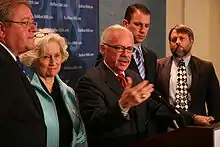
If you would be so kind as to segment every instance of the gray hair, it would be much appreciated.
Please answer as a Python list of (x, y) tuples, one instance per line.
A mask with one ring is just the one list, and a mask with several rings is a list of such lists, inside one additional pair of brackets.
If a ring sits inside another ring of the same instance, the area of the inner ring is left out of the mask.
[(108, 41), (111, 37), (109, 36), (111, 32), (116, 31), (122, 30), (130, 32), (132, 37), (133, 37), (133, 36), (130, 30), (129, 30), (121, 25), (117, 24), (113, 24), (115, 25), (112, 25), (106, 28), (103, 32), (101, 36), (100, 43), (100, 45)]
[[(69, 57), (69, 53), (67, 51), (68, 46), (67, 45), (66, 41), (64, 37), (62, 37), (52, 29), (46, 28), (42, 29), (39, 29), (35, 34), (35, 39), (34, 41), (35, 45), (35, 49), (33, 50), (31, 50), (20, 55), (19, 57), (22, 63), (27, 66), (32, 66), (35, 61), (43, 55), (44, 50), (49, 42), (50, 41), (56, 41), (59, 45), (61, 50), (62, 62), (64, 62)], [(39, 34), (43, 34), (43, 36), (39, 36)]]

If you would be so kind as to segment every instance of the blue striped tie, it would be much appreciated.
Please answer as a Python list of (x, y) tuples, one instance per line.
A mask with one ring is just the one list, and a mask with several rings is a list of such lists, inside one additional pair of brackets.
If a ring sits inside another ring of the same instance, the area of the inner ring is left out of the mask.
[(136, 57), (136, 61), (139, 72), (140, 75), (142, 79), (145, 79), (145, 74), (144, 61), (143, 57), (139, 50), (141, 49), (139, 48), (135, 50)]

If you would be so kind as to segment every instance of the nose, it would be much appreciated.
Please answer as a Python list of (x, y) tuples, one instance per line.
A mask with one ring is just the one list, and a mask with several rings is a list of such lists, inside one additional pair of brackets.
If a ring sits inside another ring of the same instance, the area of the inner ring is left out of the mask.
[(141, 33), (145, 33), (146, 32), (148, 28), (144, 25), (141, 25), (140, 27), (140, 31)]
[(176, 44), (180, 44), (180, 42), (181, 42), (179, 37), (177, 37)]
[(49, 65), (53, 66), (55, 63), (55, 58), (51, 56), (50, 59), (50, 64)]
[(130, 61), (130, 59), (132, 55), (133, 54), (127, 51), (125, 51), (120, 54), (120, 58), (126, 59), (126, 60)]
[(142, 26), (140, 28), (140, 32), (143, 33), (144, 33), (146, 29), (144, 28), (146, 27)]

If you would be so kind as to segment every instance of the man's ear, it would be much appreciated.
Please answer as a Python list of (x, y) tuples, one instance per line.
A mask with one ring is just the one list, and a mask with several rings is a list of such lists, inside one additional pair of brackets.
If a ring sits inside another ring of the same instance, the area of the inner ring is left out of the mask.
[(105, 51), (105, 46), (102, 44), (100, 44), (100, 52), (103, 56)]
[(128, 20), (124, 19), (122, 21), (122, 25), (125, 27), (127, 27), (128, 23)]
[(194, 42), (194, 40), (192, 38), (191, 41), (192, 45)]
[(2, 22), (0, 22), (0, 38), (4, 38), (5, 36), (5, 24)]

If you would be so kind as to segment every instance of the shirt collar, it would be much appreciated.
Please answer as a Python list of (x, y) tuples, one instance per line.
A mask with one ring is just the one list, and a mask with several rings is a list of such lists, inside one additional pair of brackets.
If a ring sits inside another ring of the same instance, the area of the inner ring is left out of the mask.
[[(103, 61), (104, 63), (107, 67), (108, 68), (117, 76), (118, 76), (118, 74), (114, 72), (114, 70), (109, 67), (105, 61), (106, 60)], [(125, 76), (125, 72), (123, 70), (122, 74)]]
[(8, 53), (12, 56), (15, 61), (17, 61), (16, 57), (4, 44), (0, 42), (0, 46), (1, 45), (6, 49), (4, 50), (8, 51)]
[[(191, 54), (190, 56), (184, 57), (183, 59), (186, 67), (187, 67), (191, 58)], [(174, 56), (174, 61), (177, 66), (180, 60), (175, 58)]]
[(135, 48), (135, 51), (132, 53), (135, 54), (137, 50), (138, 50), (141, 55), (142, 53), (141, 44), (138, 46), (133, 45), (133, 48)]

